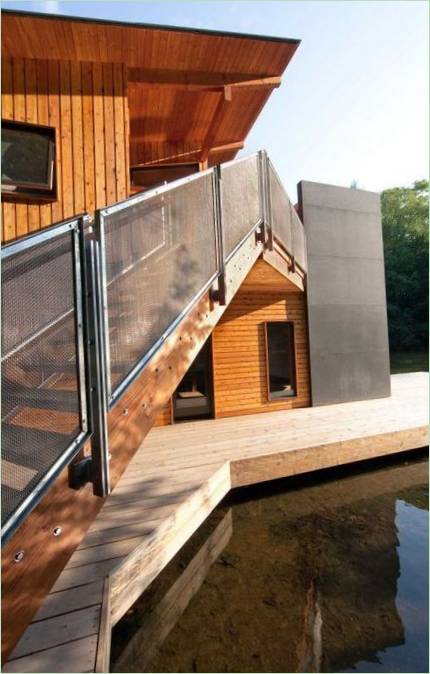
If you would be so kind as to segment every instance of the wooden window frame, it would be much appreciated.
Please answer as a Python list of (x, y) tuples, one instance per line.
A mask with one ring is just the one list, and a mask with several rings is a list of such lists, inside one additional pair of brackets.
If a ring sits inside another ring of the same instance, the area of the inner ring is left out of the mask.
[[(199, 162), (194, 161), (192, 162), (175, 162), (160, 164), (156, 164), (136, 165), (130, 167), (130, 180), (132, 187), (144, 190), (149, 190), (160, 186), (162, 183), (158, 184), (154, 186), (146, 187), (144, 185), (140, 185), (134, 182), (133, 177), (134, 173), (140, 171), (144, 173), (156, 170), (160, 170), (161, 172), (164, 170), (186, 168), (192, 168), (197, 170), (191, 171), (188, 175), (192, 175), (200, 171), (200, 166)], [(180, 179), (184, 176), (179, 177), (167, 182), (172, 182), (175, 180)]]
[(40, 202), (51, 202), (57, 200), (57, 194), (56, 175), (57, 177), (56, 162), (57, 132), (55, 127), (46, 125), (18, 121), (5, 119), (1, 120), (2, 127), (7, 126), (19, 129), (46, 132), (50, 137), (48, 162), (50, 165), (49, 170), (50, 174), (49, 183), (31, 183), (27, 182), (21, 183), (1, 183), (1, 194), (3, 200), (19, 201), (28, 200)]
[[(274, 320), (264, 321), (265, 349), (266, 375), (267, 399), (267, 403), (275, 403), (284, 402), (298, 397), (297, 382), (296, 342), (295, 341), (295, 322), (291, 320), (284, 320)], [(292, 376), (294, 393), (279, 397), (272, 397), (270, 389), (270, 378), (269, 355), (268, 330), (267, 329), (268, 324), (273, 324), (276, 323), (289, 324), (291, 327), (291, 347), (293, 358), (293, 371)]]

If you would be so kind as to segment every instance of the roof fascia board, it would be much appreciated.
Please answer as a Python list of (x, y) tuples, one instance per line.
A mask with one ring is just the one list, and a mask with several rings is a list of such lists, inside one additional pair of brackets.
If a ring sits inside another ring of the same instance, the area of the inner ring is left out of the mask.
[(300, 39), (271, 36), (256, 34), (241, 33), (230, 31), (221, 31), (206, 29), (168, 25), (144, 23), (138, 22), (134, 23), (121, 21), (97, 18), (44, 13), (42, 12), (31, 12), (20, 10), (6, 9), (2, 9), (0, 14), (4, 15), (15, 16), (23, 18), (30, 18), (52, 20), (99, 24), (104, 25), (115, 26), (127, 28), (137, 28), (178, 32), (191, 33), (219, 37), (234, 38), (254, 40), (258, 40), (299, 45), (301, 41)]

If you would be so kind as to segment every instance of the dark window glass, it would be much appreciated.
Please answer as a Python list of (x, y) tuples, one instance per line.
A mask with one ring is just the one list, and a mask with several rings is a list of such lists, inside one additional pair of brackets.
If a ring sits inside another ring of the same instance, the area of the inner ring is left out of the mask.
[(199, 171), (199, 163), (179, 163), (175, 164), (143, 167), (136, 167), (131, 169), (132, 182), (133, 186), (138, 186), (147, 189), (159, 186), (167, 182), (171, 182), (195, 173)]
[(27, 194), (52, 192), (54, 180), (54, 157), (55, 135), (54, 129), (32, 125), (2, 121), (1, 153), (2, 171), (2, 192), (8, 193)]
[(288, 397), (296, 395), (295, 370), (294, 343), (293, 324), (289, 322), (268, 322), (266, 325), (266, 336), (268, 367), (269, 399), (276, 399)]
[(211, 343), (209, 339), (203, 347), (193, 362), (177, 388), (174, 397), (174, 417), (175, 421), (182, 420), (189, 420), (199, 418), (209, 418), (212, 414), (212, 373), (211, 350)]

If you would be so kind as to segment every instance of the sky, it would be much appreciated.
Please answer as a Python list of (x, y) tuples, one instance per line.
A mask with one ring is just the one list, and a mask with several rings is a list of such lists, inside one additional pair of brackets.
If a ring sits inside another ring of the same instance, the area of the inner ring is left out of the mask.
[(274, 91), (249, 135), (242, 155), (266, 148), (292, 199), (296, 199), (296, 185), (301, 179), (348, 186), (354, 181), (359, 188), (377, 191), (396, 186), (410, 185), (414, 180), (428, 178), (429, 143), (428, 132), (429, 68), (429, 4), (423, 0), (339, 0), (335, 1), (315, 0), (279, 1), (257, 0), (191, 0), (180, 2), (172, 0), (144, 1), (50, 1), (2, 1), (3, 8), (82, 16), (262, 34), (300, 39), (301, 43), (286, 71), (280, 88)]

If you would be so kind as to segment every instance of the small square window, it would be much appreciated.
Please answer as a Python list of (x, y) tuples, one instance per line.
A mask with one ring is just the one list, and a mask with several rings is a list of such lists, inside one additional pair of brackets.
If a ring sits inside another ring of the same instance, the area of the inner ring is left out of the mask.
[(2, 195), (31, 198), (35, 197), (49, 199), (55, 198), (55, 128), (2, 120), (1, 157), (2, 167)]

